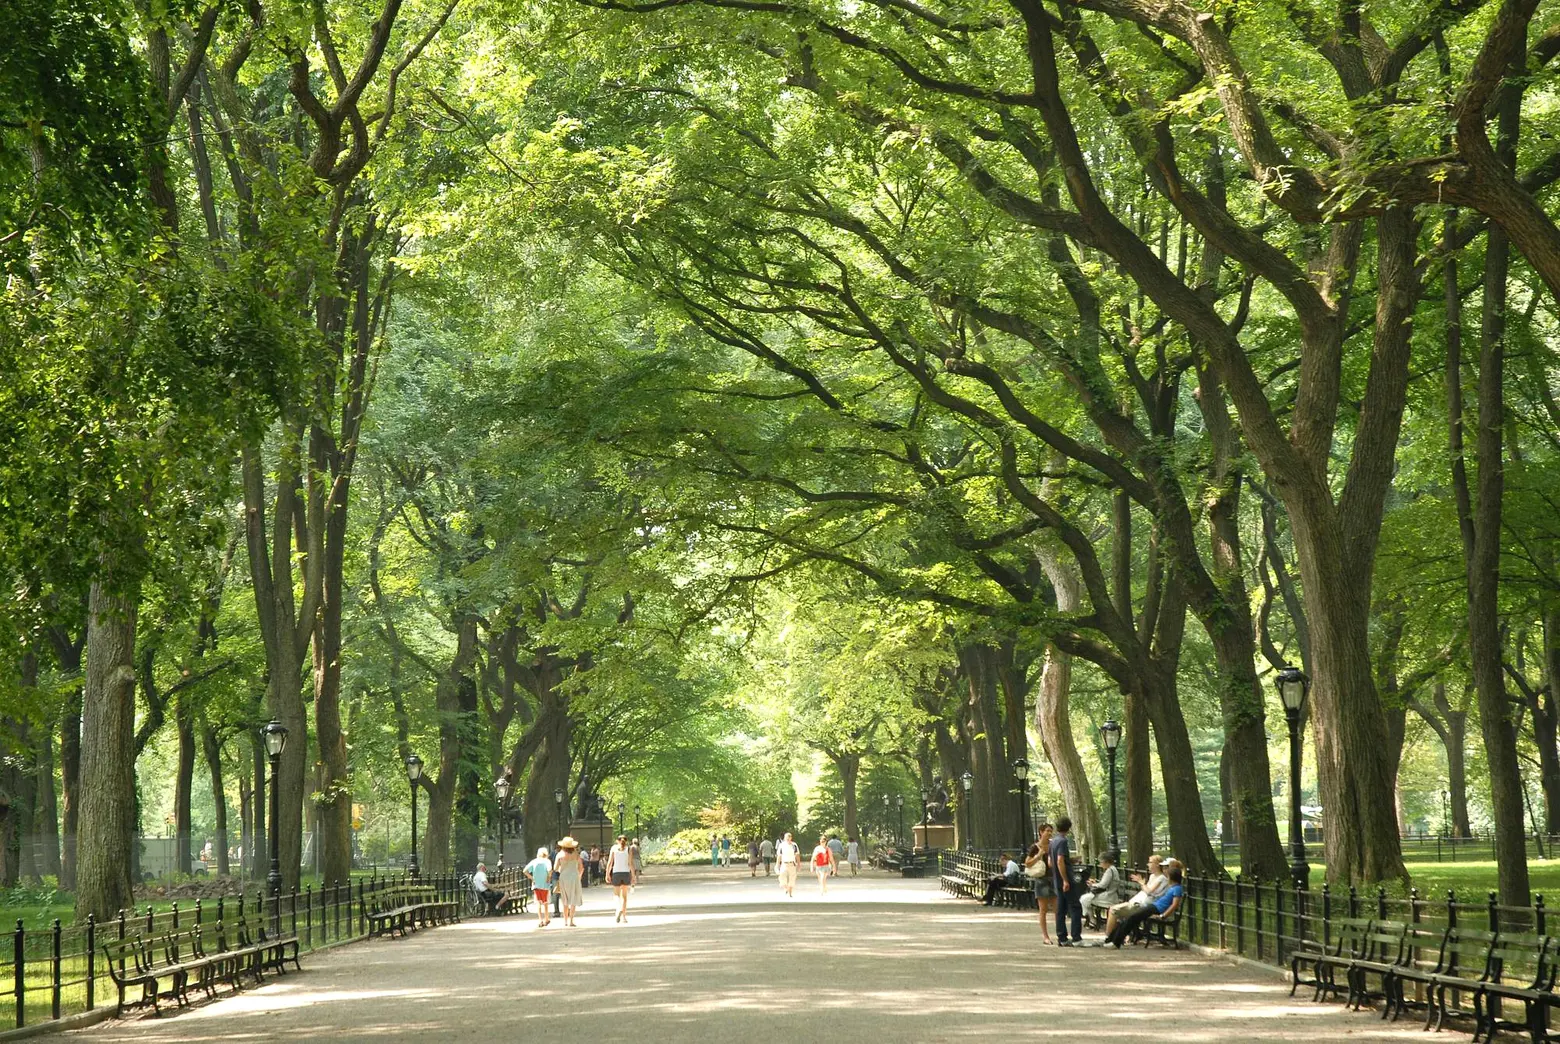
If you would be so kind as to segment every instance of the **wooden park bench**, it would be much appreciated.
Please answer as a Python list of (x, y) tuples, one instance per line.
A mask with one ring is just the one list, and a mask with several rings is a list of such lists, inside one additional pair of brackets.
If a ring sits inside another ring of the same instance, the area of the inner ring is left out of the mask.
[[(1362, 955), (1365, 937), (1372, 922), (1367, 918), (1343, 918), (1334, 923), (1339, 933), (1330, 946), (1312, 942), (1303, 943), (1291, 954), (1290, 967), (1292, 982), (1290, 997), (1302, 985), (1314, 988), (1313, 1001), (1320, 1000), (1324, 994), (1335, 997), (1347, 990), (1347, 979), (1341, 987), (1336, 978), (1339, 969), (1346, 970), (1351, 961)], [(1301, 966), (1309, 967), (1309, 977), (1301, 979)]]
[[(166, 932), (154, 939), (139, 934), (101, 943), (101, 950), (117, 990), (116, 1014), (128, 1008), (150, 1004), (156, 1014), (160, 1014), (159, 1000), (165, 996), (181, 1006), (188, 1004), (187, 992), (192, 974), (197, 978), (197, 985), (213, 993), (218, 959), (204, 955), (199, 944), (199, 930), (187, 932)], [(139, 1000), (127, 1000), (126, 991), (138, 987), (142, 990)]]
[(453, 901), (437, 899), (436, 890), (430, 886), (402, 885), (360, 899), (360, 911), (372, 937), (386, 932), (406, 934), (420, 927), (430, 927), (457, 920), (459, 916), (459, 904)]

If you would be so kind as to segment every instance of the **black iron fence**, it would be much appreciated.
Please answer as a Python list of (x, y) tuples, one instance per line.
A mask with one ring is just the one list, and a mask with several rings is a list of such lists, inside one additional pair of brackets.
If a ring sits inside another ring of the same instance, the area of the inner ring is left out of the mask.
[[(65, 926), (57, 919), (47, 926), (30, 928), (18, 919), (0, 958), (0, 1027), (23, 1027), (116, 1004), (117, 993), (100, 949), (103, 943), (139, 933), (150, 936), (160, 932), (235, 926), (240, 919), (267, 924), (273, 929), (296, 934), (303, 953), (340, 942), (367, 937), (368, 929), (364, 911), (383, 891), (412, 882), (408, 876), (372, 876), (316, 889), (312, 887), (271, 898), (258, 891), (171, 904), (162, 910), (149, 906), (142, 912), (123, 910), (113, 920)], [(435, 888), (441, 900), (463, 901), (458, 879), (451, 875), (428, 875), (416, 879), (416, 883)]]

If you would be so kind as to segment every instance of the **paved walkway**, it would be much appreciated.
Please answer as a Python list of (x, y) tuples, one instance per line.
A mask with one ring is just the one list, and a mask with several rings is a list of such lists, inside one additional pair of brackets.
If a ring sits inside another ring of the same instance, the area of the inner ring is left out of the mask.
[(772, 879), (753, 881), (743, 869), (654, 869), (632, 898), (630, 924), (614, 925), (609, 889), (588, 889), (579, 927), (537, 929), (534, 917), (471, 921), (398, 940), (375, 940), (303, 958), (304, 970), (179, 1014), (128, 1019), (77, 1032), (90, 1042), (119, 1040), (189, 1044), (220, 1040), (509, 1042), (562, 1035), (589, 1041), (832, 1041), (1074, 1039), (1175, 1044), (1425, 1040), (1416, 1023), (1385, 1026), (1371, 1015), (1294, 998), (1273, 975), (1186, 953), (1042, 948), (1034, 914), (992, 910), (941, 895), (934, 880), (907, 881), (876, 872), (835, 880), (825, 900), (807, 878), (787, 901)]

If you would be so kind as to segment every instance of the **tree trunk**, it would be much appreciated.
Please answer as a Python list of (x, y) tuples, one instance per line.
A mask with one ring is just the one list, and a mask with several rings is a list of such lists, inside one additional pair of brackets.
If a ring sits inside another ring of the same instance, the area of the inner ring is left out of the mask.
[[(60, 771), (61, 781), (60, 810), (62, 850), (60, 885), (62, 890), (74, 891), (76, 883), (77, 841), (79, 825), (80, 794), (79, 785), (81, 764), (82, 692), (80, 683), (72, 686), (67, 698), (60, 726)], [(75, 667), (62, 669), (80, 671), (79, 656)]]
[(844, 806), (844, 820), (843, 827), (846, 838), (858, 838), (858, 803), (857, 786), (860, 772), (861, 758), (860, 754), (844, 754), (833, 759), (841, 777)]
[[(1101, 812), (1073, 737), (1070, 709), (1071, 656), (1048, 643), (1035, 705), (1034, 719), (1044, 752), (1056, 775), (1068, 813), (1074, 824), (1074, 835), (1082, 849), (1092, 853), (1101, 853), (1108, 843), (1108, 835), (1101, 821)], [(1075, 571), (1066, 567), (1057, 555), (1043, 548), (1036, 553), (1055, 593), (1057, 613), (1076, 613), (1081, 605), (1081, 586)], [(1112, 799), (1107, 792), (1107, 806)]]
[(100, 580), (91, 586), (82, 722), (81, 815), (77, 849), (77, 880), (75, 914), (78, 923), (91, 915), (103, 923), (134, 902), (130, 872), (134, 827), (134, 760), (135, 679), (134, 662), (137, 598), (135, 591), (111, 593)]
[(215, 729), (208, 723), (203, 723), (201, 731), (202, 746), (209, 773), (214, 807), (214, 847), (216, 851), (219, 875), (225, 877), (231, 873), (228, 834), (228, 809), (223, 778), (222, 751)]
[(572, 721), (561, 707), (557, 707), (539, 717), (535, 727), (539, 730), (540, 739), (531, 762), (524, 800), (524, 816), (527, 846), (533, 850), (550, 841), (555, 831), (565, 831), (569, 828), (570, 808), (560, 810), (554, 799), (554, 792), (561, 789), (566, 807), (571, 802), (569, 745), (572, 731)]
[(1551, 835), (1560, 834), (1560, 687), (1560, 638), (1560, 614), (1546, 612), (1543, 619), (1543, 632), (1545, 647), (1545, 687), (1536, 700), (1533, 719), (1541, 771), (1540, 777), (1545, 807), (1545, 833)]
[(55, 765), (52, 730), (44, 730), (40, 738), (36, 775), (35, 832), (38, 837), (38, 870), (40, 874), (60, 879), (61, 867), (56, 793), (54, 777)]
[(1124, 711), (1124, 757), (1123, 780), (1126, 809), (1126, 832), (1127, 854), (1133, 864), (1142, 867), (1153, 850), (1153, 792), (1150, 726), (1145, 698), (1133, 691), (1123, 693)]
[[(352, 798), (347, 759), (346, 739), (341, 726), (341, 634), (344, 592), (344, 566), (347, 514), (346, 488), (351, 473), (334, 479), (327, 501), (320, 610), (313, 636), (314, 722), (319, 758), (316, 775), (319, 792), (314, 796), (316, 852), (322, 883), (344, 882), (350, 878)], [(340, 465), (326, 445), (330, 435), (317, 428), (311, 436), (314, 457), (322, 466), (321, 477), (330, 476)]]
[(267, 758), (260, 733), (256, 730), (250, 732), (251, 762), (253, 784), (251, 788), (252, 808), (251, 817), (251, 849), (246, 855), (250, 876), (257, 881), (264, 881), (267, 877), (269, 861), (269, 836), (266, 769)]
[(1195, 768), (1195, 761), (1188, 731), (1175, 690), (1173, 677), (1148, 683), (1144, 701), (1158, 750), (1172, 846), (1188, 870), (1197, 873), (1217, 873), (1220, 865), (1208, 834)]
[(192, 874), (193, 864), (191, 849), (192, 841), (191, 803), (196, 753), (196, 744), (194, 714), (188, 690), (181, 690), (176, 696), (175, 718), (178, 742), (174, 800), (174, 832), (176, 840), (176, 868), (179, 873), (187, 875)]
[[(1494, 825), (1494, 851), (1501, 903), (1524, 906), (1530, 899), (1523, 805), (1523, 792), (1510, 696), (1506, 690), (1500, 629), (1499, 578), (1504, 462), (1504, 429), (1503, 370), (1509, 246), (1505, 231), (1492, 223), (1486, 235), (1475, 446), (1476, 485), (1470, 486), (1464, 454), (1460, 324), (1450, 315), (1447, 327), (1447, 385), (1451, 470), (1465, 559), (1470, 672), (1476, 693), (1488, 767)], [(1512, 92), (1500, 115), (1503, 139), (1514, 140), (1516, 114), (1511, 107), (1520, 103), (1520, 94)], [(1456, 257), (1449, 254), (1446, 272), (1448, 305), (1458, 298)]]
[(967, 643), (960, 646), (957, 653), (963, 682), (965, 735), (973, 783), (970, 793), (959, 791), (969, 843), (978, 848), (1004, 847), (1021, 840), (1020, 809), (1017, 799), (1017, 784), (1004, 749), (1004, 731), (1000, 712), (998, 664), (1002, 651), (994, 645)]

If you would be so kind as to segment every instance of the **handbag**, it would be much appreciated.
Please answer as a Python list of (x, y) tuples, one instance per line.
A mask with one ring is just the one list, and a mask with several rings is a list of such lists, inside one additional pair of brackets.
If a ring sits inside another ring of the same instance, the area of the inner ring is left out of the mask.
[(1037, 860), (1035, 863), (1025, 866), (1023, 872), (1025, 877), (1034, 880), (1040, 879), (1047, 876), (1047, 869), (1043, 860)]

